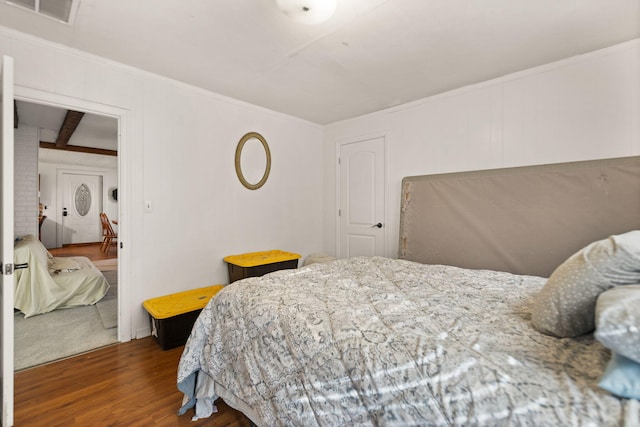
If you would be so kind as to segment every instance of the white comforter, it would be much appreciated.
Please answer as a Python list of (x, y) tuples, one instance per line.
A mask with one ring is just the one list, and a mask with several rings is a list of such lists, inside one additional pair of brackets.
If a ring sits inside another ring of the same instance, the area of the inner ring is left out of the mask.
[(251, 418), (258, 425), (334, 426), (359, 425), (537, 425), (584, 425), (611, 426), (623, 424), (625, 417), (639, 419), (638, 409), (596, 387), (608, 359), (608, 351), (589, 335), (576, 339), (558, 339), (540, 334), (530, 326), (531, 298), (545, 282), (542, 278), (428, 265), (384, 258), (356, 258), (273, 273), (264, 277), (242, 280), (226, 287), (209, 304), (198, 318), (180, 361), (177, 387), (186, 394), (182, 412), (195, 405), (197, 415), (207, 416), (212, 402), (219, 396)]

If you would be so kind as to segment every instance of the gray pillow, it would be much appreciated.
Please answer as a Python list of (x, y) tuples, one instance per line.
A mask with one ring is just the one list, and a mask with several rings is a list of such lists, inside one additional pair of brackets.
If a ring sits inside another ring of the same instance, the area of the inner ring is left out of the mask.
[(616, 287), (602, 293), (598, 298), (596, 305), (596, 330), (594, 334), (595, 338), (612, 351), (632, 360), (640, 364), (640, 284)]
[(592, 243), (573, 255), (553, 272), (542, 289), (535, 298), (532, 315), (532, 323), (535, 329), (543, 333), (560, 337), (575, 337), (591, 331), (595, 328), (595, 304), (599, 294), (614, 286), (640, 283), (640, 231), (635, 230)]

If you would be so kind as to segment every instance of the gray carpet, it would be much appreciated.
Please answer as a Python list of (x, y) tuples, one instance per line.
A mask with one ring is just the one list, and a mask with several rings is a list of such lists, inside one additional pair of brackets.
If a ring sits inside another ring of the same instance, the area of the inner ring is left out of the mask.
[(99, 302), (95, 305), (99, 316), (104, 328), (106, 329), (117, 328), (117, 298), (105, 298)]
[(25, 319), (22, 313), (14, 314), (15, 347), (14, 356), (15, 371), (50, 362), (85, 352), (117, 342), (117, 271), (107, 271), (103, 273), (111, 286), (107, 294), (97, 305), (59, 310)]

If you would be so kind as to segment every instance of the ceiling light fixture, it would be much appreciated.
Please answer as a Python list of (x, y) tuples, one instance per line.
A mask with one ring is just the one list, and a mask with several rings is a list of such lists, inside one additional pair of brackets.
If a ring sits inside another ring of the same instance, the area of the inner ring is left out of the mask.
[(337, 7), (337, 0), (276, 0), (277, 5), (280, 10), (295, 21), (305, 24), (319, 24), (329, 19), (334, 13)]

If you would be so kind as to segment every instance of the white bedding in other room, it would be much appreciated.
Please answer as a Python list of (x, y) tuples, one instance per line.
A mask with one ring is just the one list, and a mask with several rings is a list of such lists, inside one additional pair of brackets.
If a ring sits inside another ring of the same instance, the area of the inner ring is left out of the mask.
[(49, 270), (49, 260), (54, 259), (48, 256), (48, 252), (41, 246), (40, 242), (36, 242), (31, 238), (27, 238), (16, 243), (14, 250), (14, 259), (16, 264), (28, 263), (29, 267), (25, 269), (19, 269), (15, 271), (14, 286), (15, 286), (14, 307), (19, 310), (27, 317), (69, 307), (96, 304), (107, 292), (110, 286), (102, 273), (85, 257), (65, 257), (70, 260), (75, 261), (80, 268), (76, 270), (51, 274)]

